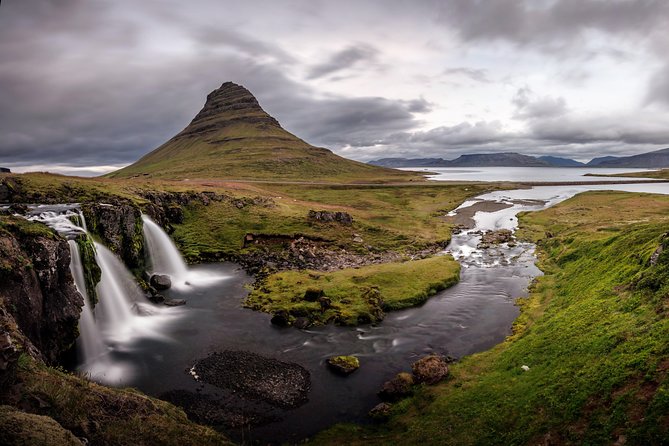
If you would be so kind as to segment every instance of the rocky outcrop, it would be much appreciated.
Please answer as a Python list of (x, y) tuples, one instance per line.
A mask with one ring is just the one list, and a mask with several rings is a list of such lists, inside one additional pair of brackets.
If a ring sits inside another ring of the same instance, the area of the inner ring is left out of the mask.
[(411, 374), (402, 371), (390, 380), (385, 382), (377, 395), (383, 400), (393, 402), (411, 395), (413, 392), (414, 379)]
[(310, 210), (308, 213), (308, 219), (312, 221), (324, 223), (338, 223), (343, 225), (348, 226), (352, 225), (353, 219), (351, 215), (345, 212), (318, 211)]
[(193, 368), (193, 373), (203, 382), (225, 389), (232, 389), (240, 392), (248, 398), (261, 400), (275, 406), (286, 408), (298, 407), (306, 402), (311, 385), (309, 372), (298, 364), (284, 362), (249, 352), (241, 351), (224, 351), (212, 353), (208, 357), (197, 362)]
[(142, 229), (141, 211), (137, 206), (127, 202), (117, 201), (113, 203), (88, 203), (81, 206), (87, 222), (88, 230), (97, 235), (110, 250), (119, 256), (130, 269), (138, 269), (144, 267), (144, 239)]
[(441, 381), (447, 377), (449, 372), (448, 363), (448, 358), (437, 355), (429, 355), (420, 359), (411, 365), (414, 378), (417, 383), (424, 383), (433, 385)]
[(81, 294), (76, 290), (69, 266), (70, 262), (70, 250), (66, 241), (42, 225), (5, 217), (0, 228), (0, 297), (4, 302), (5, 309), (9, 312), (20, 330), (41, 353), (42, 357), (49, 363), (55, 364), (63, 353), (72, 347), (78, 335), (77, 325), (83, 302)]

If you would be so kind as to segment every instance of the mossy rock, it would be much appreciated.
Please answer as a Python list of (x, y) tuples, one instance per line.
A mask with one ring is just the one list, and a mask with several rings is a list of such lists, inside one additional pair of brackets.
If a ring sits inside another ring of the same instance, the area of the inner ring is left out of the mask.
[(356, 371), (360, 367), (360, 363), (357, 357), (353, 356), (333, 356), (326, 361), (331, 370), (337, 373), (345, 376), (350, 374)]
[(324, 296), (324, 292), (321, 288), (310, 287), (305, 291), (304, 296), (304, 300), (311, 302), (315, 302), (316, 301), (320, 298)]
[(26, 413), (20, 411), (10, 406), (0, 406), (0, 444), (10, 446), (14, 445), (19, 446), (77, 446), (84, 444), (71, 432), (63, 428), (60, 424), (50, 417)]

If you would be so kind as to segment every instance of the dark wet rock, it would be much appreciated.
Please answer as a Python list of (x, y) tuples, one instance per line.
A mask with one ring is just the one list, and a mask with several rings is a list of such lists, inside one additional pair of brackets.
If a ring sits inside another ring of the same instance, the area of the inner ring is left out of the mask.
[(214, 426), (222, 426), (229, 429), (256, 426), (277, 420), (265, 407), (249, 408), (249, 401), (236, 398), (217, 398), (207, 394), (185, 390), (173, 390), (160, 395), (160, 398), (178, 406), (184, 410), (191, 420), (203, 424)]
[(170, 288), (172, 283), (170, 276), (161, 274), (155, 274), (151, 276), (149, 283), (152, 287), (159, 291), (166, 290)]
[(27, 213), (28, 211), (28, 206), (24, 204), (14, 203), (16, 204), (12, 204), (9, 208), (10, 213), (23, 215)]
[(165, 296), (159, 293), (154, 293), (156, 294), (151, 294), (149, 295), (149, 299), (151, 302), (159, 304), (160, 303), (164, 303), (166, 300)]
[(45, 360), (52, 364), (57, 363), (62, 354), (71, 348), (78, 335), (77, 325), (83, 302), (81, 294), (76, 290), (69, 266), (70, 260), (70, 249), (67, 241), (38, 223), (13, 223), (15, 217), (3, 217), (4, 230), (0, 231), (0, 297), (21, 331), (42, 354)]
[(186, 304), (186, 300), (182, 299), (176, 299), (166, 298), (163, 302), (164, 305), (169, 306), (181, 306)]
[(195, 372), (203, 382), (225, 389), (237, 390), (249, 398), (261, 400), (278, 407), (289, 408), (298, 407), (306, 402), (311, 385), (309, 372), (299, 364), (283, 362), (275, 359), (244, 351), (225, 351), (212, 353), (208, 357), (197, 362), (194, 367)]
[(417, 383), (436, 384), (446, 378), (449, 372), (448, 363), (448, 358), (437, 355), (429, 355), (420, 359), (412, 364), (412, 372)]
[(346, 376), (356, 371), (360, 366), (358, 358), (354, 356), (335, 356), (328, 358), (326, 362), (329, 368), (338, 374)]
[(484, 232), (481, 236), (481, 243), (479, 244), (479, 248), (487, 248), (493, 245), (498, 245), (504, 243), (514, 243), (515, 238), (512, 231), (505, 229)]
[(385, 382), (377, 395), (384, 401), (396, 401), (411, 395), (413, 392), (413, 386), (415, 381), (412, 375), (405, 372), (400, 372), (395, 377), (390, 380)]
[(83, 211), (89, 231), (99, 236), (103, 243), (113, 252), (119, 256), (129, 268), (142, 268), (144, 264), (144, 240), (142, 228), (141, 212), (137, 205), (117, 200), (112, 203), (91, 203), (81, 206)]
[(310, 210), (308, 214), (308, 218), (313, 221), (327, 223), (339, 223), (348, 226), (352, 225), (353, 219), (349, 213), (343, 212), (319, 211)]
[(389, 418), (390, 412), (392, 408), (392, 405), (386, 402), (380, 403), (370, 410), (368, 414), (370, 418), (375, 419), (373, 420), (383, 421)]
[(304, 296), (304, 300), (311, 302), (314, 302), (318, 300), (325, 295), (322, 289), (318, 288), (309, 288), (305, 291)]
[(310, 322), (309, 318), (305, 317), (297, 317), (293, 322), (293, 326), (296, 328), (301, 329), (305, 329), (309, 327), (310, 323)]
[(26, 413), (9, 406), (0, 406), (0, 444), (8, 446), (14, 445), (37, 446), (82, 446), (84, 443), (71, 432), (63, 427), (51, 417)]
[(271, 319), (271, 323), (278, 326), (284, 327), (290, 325), (290, 317), (287, 311), (283, 310), (280, 310), (274, 314)]

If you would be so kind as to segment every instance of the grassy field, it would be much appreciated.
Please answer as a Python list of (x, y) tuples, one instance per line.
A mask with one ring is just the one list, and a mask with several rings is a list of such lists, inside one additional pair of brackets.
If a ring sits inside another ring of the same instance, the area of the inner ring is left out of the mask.
[[(397, 310), (422, 303), (437, 292), (453, 285), (459, 280), (460, 265), (449, 256), (439, 256), (420, 260), (367, 266), (354, 269), (346, 269), (329, 273), (310, 271), (286, 271), (271, 275), (263, 282), (261, 287), (252, 291), (247, 298), (245, 305), (254, 309), (274, 314), (284, 311), (294, 317), (298, 315), (308, 318), (312, 324), (324, 324), (332, 321), (344, 325), (354, 325), (360, 323), (378, 322), (383, 316), (384, 311)], [(317, 297), (322, 294), (327, 301), (327, 306), (322, 306)]]
[(612, 176), (626, 177), (637, 178), (637, 177), (644, 178), (668, 179), (669, 179), (669, 169), (662, 169), (660, 170), (652, 171), (648, 172), (636, 173), (626, 173), (611, 175)]
[[(665, 444), (669, 434), (669, 300), (669, 197), (623, 193), (595, 192), (580, 195), (545, 211), (521, 216), (522, 235), (537, 241), (541, 268), (546, 274), (533, 285), (530, 296), (519, 303), (522, 310), (511, 336), (503, 343), (488, 351), (465, 358), (453, 366), (450, 381), (437, 386), (421, 388), (415, 397), (397, 404), (388, 423), (367, 427), (344, 425), (334, 427), (311, 440), (312, 444), (437, 444), (441, 445), (590, 444)], [(661, 244), (665, 251), (651, 264), (651, 256)]]

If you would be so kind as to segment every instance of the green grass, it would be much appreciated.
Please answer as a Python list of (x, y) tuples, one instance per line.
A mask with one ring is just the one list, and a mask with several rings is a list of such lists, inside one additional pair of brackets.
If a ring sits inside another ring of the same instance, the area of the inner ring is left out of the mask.
[[(308, 317), (313, 324), (321, 324), (332, 322), (345, 325), (354, 325), (360, 323), (376, 322), (383, 318), (383, 312), (414, 306), (422, 303), (437, 292), (453, 285), (459, 280), (460, 265), (449, 256), (440, 256), (420, 260), (367, 266), (354, 269), (346, 269), (328, 273), (309, 271), (285, 271), (270, 275), (258, 289), (254, 289), (246, 299), (245, 305), (253, 309), (275, 314), (282, 310), (292, 315)], [(330, 302), (328, 308), (323, 309), (318, 301), (308, 301), (304, 294), (311, 290), (321, 291)]]
[[(521, 302), (521, 314), (509, 339), (491, 350), (465, 358), (451, 368), (451, 378), (447, 383), (421, 390), (418, 395), (396, 405), (389, 423), (368, 427), (345, 425), (337, 426), (312, 439), (312, 444), (401, 444), (478, 445), (553, 444), (611, 444), (624, 436), (628, 444), (663, 444), (669, 436), (669, 285), (669, 255), (665, 254), (654, 267), (649, 264), (649, 257), (661, 243), (669, 246), (665, 234), (669, 228), (669, 196), (598, 192), (583, 194), (545, 211), (521, 216), (524, 236), (538, 241), (540, 265), (546, 274), (535, 282), (529, 297)], [(531, 367), (527, 373), (521, 369), (522, 364)]]

